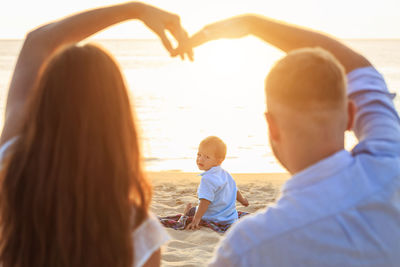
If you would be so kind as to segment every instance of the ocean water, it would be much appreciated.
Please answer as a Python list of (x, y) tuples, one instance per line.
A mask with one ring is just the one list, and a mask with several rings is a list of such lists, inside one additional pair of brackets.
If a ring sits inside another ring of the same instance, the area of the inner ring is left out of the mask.
[[(115, 56), (123, 71), (130, 90), (132, 100), (141, 133), (142, 149), (147, 170), (158, 171), (176, 170), (194, 172), (198, 171), (195, 161), (199, 142), (205, 137), (211, 135), (219, 136), (227, 143), (228, 151), (223, 167), (232, 172), (285, 172), (281, 165), (276, 161), (268, 144), (268, 132), (264, 117), (265, 103), (263, 88), (264, 79), (273, 63), (285, 54), (252, 37), (234, 41), (226, 40), (211, 42), (195, 49), (195, 61), (191, 62), (169, 57), (158, 40), (92, 40), (106, 48)], [(385, 77), (391, 92), (400, 93), (400, 40), (343, 40), (367, 57)], [(3, 126), (6, 96), (8, 87), (17, 56), (22, 44), (22, 40), (0, 40), (0, 126)], [(346, 134), (346, 148), (350, 149), (357, 142), (353, 134)], [(396, 109), (400, 111), (400, 100), (395, 98)]]

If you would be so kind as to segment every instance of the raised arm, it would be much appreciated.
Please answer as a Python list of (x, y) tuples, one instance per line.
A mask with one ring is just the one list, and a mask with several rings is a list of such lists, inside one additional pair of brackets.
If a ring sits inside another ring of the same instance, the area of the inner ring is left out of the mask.
[[(360, 141), (373, 139), (378, 140), (390, 140), (390, 142), (398, 142), (400, 137), (399, 124), (400, 119), (393, 104), (392, 97), (389, 93), (383, 78), (373, 67), (366, 70), (361, 68), (371, 66), (371, 63), (363, 56), (329, 35), (295, 25), (293, 25), (257, 15), (248, 14), (230, 18), (209, 24), (191, 37), (189, 43), (192, 48), (212, 40), (224, 38), (240, 38), (249, 35), (253, 35), (285, 52), (289, 52), (296, 49), (307, 47), (320, 47), (332, 53), (340, 62), (344, 66), (345, 70), (348, 75), (348, 93), (349, 97), (356, 105), (356, 109), (355, 120), (353, 130)], [(398, 154), (399, 149), (393, 145), (386, 149), (391, 150)], [(178, 52), (187, 48), (185, 46), (178, 48)]]
[(278, 21), (265, 17), (250, 14), (234, 17), (213, 23), (206, 26), (190, 38), (192, 47), (198, 46), (209, 41), (224, 38), (240, 38), (249, 35), (253, 35), (270, 44), (286, 52), (296, 49), (306, 47), (321, 47), (331, 52), (344, 66), (347, 73), (357, 68), (363, 67), (371, 65), (366, 58), (351, 49), (334, 38), (324, 34), (308, 29)]
[[(159, 36), (163, 44), (168, 51), (172, 54), (173, 50), (170, 42), (166, 36), (165, 31), (169, 31), (180, 44), (184, 43), (188, 38), (185, 30), (181, 27), (179, 16), (142, 3), (127, 3), (90, 10), (79, 13), (48, 24), (34, 30), (28, 33), (18, 58), (9, 89), (6, 107), (5, 124), (0, 139), (0, 144), (2, 144), (17, 134), (18, 128), (24, 115), (24, 107), (29, 94), (38, 81), (46, 63), (52, 55), (65, 45), (71, 44), (79, 42), (96, 33), (118, 23), (132, 19), (139, 19), (154, 32)], [(192, 55), (188, 50), (187, 54), (191, 59)]]

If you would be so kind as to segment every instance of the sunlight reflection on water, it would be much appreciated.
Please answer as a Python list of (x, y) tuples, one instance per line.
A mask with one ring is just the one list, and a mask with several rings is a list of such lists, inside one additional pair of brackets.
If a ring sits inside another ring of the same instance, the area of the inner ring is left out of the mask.
[[(146, 168), (153, 171), (164, 170), (198, 171), (195, 162), (198, 144), (207, 135), (217, 135), (227, 143), (228, 153), (223, 166), (231, 172), (283, 172), (284, 170), (275, 159), (268, 144), (267, 126), (263, 114), (265, 110), (264, 80), (272, 64), (284, 54), (254, 38), (246, 38), (239, 40), (224, 40), (212, 42), (195, 49), (195, 61), (191, 62), (169, 57), (158, 40), (104, 40), (98, 41), (115, 56), (122, 68), (130, 89), (141, 131), (143, 152), (146, 159)], [(384, 75), (392, 92), (399, 92), (400, 84), (400, 54), (397, 52), (400, 40), (352, 40), (347, 42), (367, 56)], [(0, 124), (3, 124), (7, 88), (21, 42), (0, 40), (0, 107), (1, 113)], [(350, 149), (357, 143), (353, 134), (346, 134), (346, 148)], [(395, 102), (398, 111), (400, 106), (400, 99), (396, 97)]]

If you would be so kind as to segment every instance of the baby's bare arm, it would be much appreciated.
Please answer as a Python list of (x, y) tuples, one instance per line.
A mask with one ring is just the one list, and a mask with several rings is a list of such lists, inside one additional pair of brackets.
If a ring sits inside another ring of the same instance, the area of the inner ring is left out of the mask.
[(187, 228), (190, 230), (200, 229), (198, 228), (200, 228), (199, 224), (204, 214), (207, 210), (209, 205), (211, 202), (205, 199), (200, 199), (200, 203), (197, 209), (192, 221), (188, 226)]
[(236, 197), (237, 201), (238, 201), (243, 205), (247, 207), (249, 204), (248, 200), (244, 197), (243, 196), (239, 190), (237, 192), (237, 199)]

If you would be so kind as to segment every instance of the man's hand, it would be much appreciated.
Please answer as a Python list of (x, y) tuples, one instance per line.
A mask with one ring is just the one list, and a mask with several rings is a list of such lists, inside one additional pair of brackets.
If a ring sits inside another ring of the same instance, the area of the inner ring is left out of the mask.
[(190, 39), (190, 42), (193, 47), (198, 46), (206, 42), (223, 38), (227, 38), (232, 39), (237, 38), (241, 38), (251, 33), (246, 22), (246, 16), (238, 16), (234, 17), (224, 20), (215, 22), (211, 24), (207, 25), (201, 30), (193, 35)]
[(205, 26), (205, 27), (196, 33), (190, 38), (189, 42), (185, 42), (177, 48), (174, 52), (175, 55), (182, 53), (186, 51), (192, 51), (192, 48), (203, 44), (209, 41), (225, 38), (230, 38), (230, 39), (243, 37), (249, 34), (250, 32), (248, 20), (249, 16), (243, 15), (241, 16), (234, 17), (224, 20), (215, 22)]
[[(145, 25), (158, 35), (161, 40), (163, 45), (167, 49), (171, 56), (175, 56), (179, 54), (183, 60), (186, 53), (190, 60), (193, 60), (193, 52), (190, 46), (186, 44), (189, 40), (188, 35), (181, 25), (179, 16), (149, 5), (143, 4), (143, 8), (139, 18)], [(178, 46), (186, 47), (185, 51), (182, 51), (178, 53), (175, 53), (171, 43), (167, 37), (165, 31), (167, 30), (171, 33), (178, 43)]]

